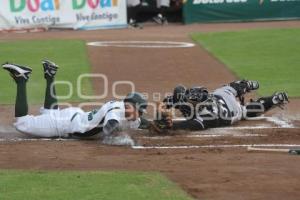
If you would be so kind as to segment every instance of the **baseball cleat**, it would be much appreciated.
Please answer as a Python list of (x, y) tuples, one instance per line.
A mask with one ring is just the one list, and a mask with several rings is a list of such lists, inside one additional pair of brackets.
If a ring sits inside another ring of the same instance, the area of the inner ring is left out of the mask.
[(139, 29), (143, 29), (143, 26), (139, 23), (136, 22), (138, 21), (131, 19), (130, 18), (128, 25), (130, 26), (128, 27)]
[(247, 85), (247, 91), (249, 92), (250, 91), (259, 89), (259, 82), (258, 81), (250, 80), (244, 80)]
[(288, 95), (286, 92), (275, 92), (272, 97), (272, 101), (274, 105), (282, 106), (283, 105), (289, 102)]
[(3, 69), (4, 69), (10, 72), (10, 74), (14, 79), (16, 81), (24, 79), (26, 82), (29, 78), (29, 76), (32, 72), (32, 69), (28, 67), (15, 64), (7, 63), (2, 65)]
[(44, 72), (44, 77), (47, 78), (54, 78), (58, 69), (58, 65), (55, 64), (55, 63), (48, 60), (44, 60), (42, 61)]
[(153, 17), (153, 19), (157, 24), (164, 25), (168, 25), (168, 21), (166, 17), (165, 17), (161, 14), (156, 15), (158, 16)]
[(259, 88), (259, 84), (258, 81), (246, 80), (242, 80), (238, 81), (235, 81), (229, 84), (229, 85), (237, 91), (239, 97), (243, 96), (244, 95), (248, 92), (250, 92), (254, 90), (257, 90)]

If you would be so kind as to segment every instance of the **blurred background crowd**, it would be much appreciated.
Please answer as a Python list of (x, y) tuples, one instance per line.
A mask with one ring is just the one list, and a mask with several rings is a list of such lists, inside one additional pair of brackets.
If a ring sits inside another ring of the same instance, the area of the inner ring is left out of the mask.
[(142, 28), (142, 24), (143, 22), (152, 21), (156, 22), (158, 24), (163, 25), (167, 25), (169, 21), (170, 22), (181, 22), (182, 20), (182, 8), (183, 0), (127, 0), (128, 23), (130, 27), (137, 28)]

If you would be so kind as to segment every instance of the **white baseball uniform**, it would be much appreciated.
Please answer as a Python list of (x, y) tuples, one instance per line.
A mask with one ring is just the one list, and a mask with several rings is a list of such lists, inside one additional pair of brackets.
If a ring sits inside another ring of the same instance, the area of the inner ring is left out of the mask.
[(127, 6), (130, 7), (134, 7), (140, 4), (142, 2), (139, 0), (127, 0)]
[(241, 120), (244, 116), (246, 111), (245, 112), (245, 107), (240, 104), (236, 97), (237, 93), (237, 91), (233, 88), (229, 86), (223, 86), (223, 87), (216, 89), (213, 93), (213, 95), (218, 96), (222, 98), (222, 100), (219, 100), (228, 108), (220, 107), (221, 110), (222, 108), (225, 109), (219, 112), (222, 112), (226, 110), (229, 112), (230, 112), (231, 122), (233, 124)]
[(41, 137), (66, 137), (70, 134), (75, 133), (85, 133), (93, 129), (98, 126), (105, 126), (108, 120), (114, 120), (118, 121), (119, 125), (119, 130), (122, 131), (130, 129), (138, 129), (141, 123), (140, 119), (133, 121), (128, 121), (125, 117), (125, 106), (123, 101), (112, 101), (105, 104), (98, 110), (90, 112), (84, 112), (81, 108), (72, 107), (60, 110), (50, 110), (42, 108), (41, 110), (41, 115), (35, 116), (29, 115), (22, 117), (18, 117), (16, 123), (14, 124), (17, 130), (23, 133), (34, 136)]
[(157, 0), (157, 7), (160, 8), (161, 6), (170, 7), (170, 0)]

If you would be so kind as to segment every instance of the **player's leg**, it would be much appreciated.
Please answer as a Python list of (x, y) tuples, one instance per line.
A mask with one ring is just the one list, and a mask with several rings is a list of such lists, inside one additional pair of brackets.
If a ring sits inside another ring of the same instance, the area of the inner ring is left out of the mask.
[(85, 113), (79, 108), (75, 108), (71, 107), (64, 109), (60, 110), (56, 109), (46, 109), (39, 115), (35, 116), (29, 115), (23, 117), (17, 118), (16, 124), (14, 124), (17, 130), (23, 133), (33, 136), (50, 138), (51, 137), (68, 137), (69, 134), (73, 133), (73, 130), (76, 130), (76, 127), (81, 125), (80, 122), (77, 124), (71, 123), (77, 112), (79, 115)]
[[(16, 123), (14, 124), (17, 130), (23, 133), (34, 136), (43, 137), (53, 137), (66, 136), (64, 129), (70, 125), (70, 119), (73, 114), (78, 111), (78, 110), (64, 114), (65, 112), (54, 109), (48, 110), (49, 112), (36, 116), (28, 115), (28, 108), (26, 92), (26, 84), (32, 71), (29, 67), (22, 66), (14, 64), (4, 64), (2, 68), (8, 71), (15, 81), (17, 85), (17, 93), (15, 109)], [(67, 115), (66, 120), (60, 120), (63, 118)], [(55, 98), (50, 101), (54, 103), (56, 98)]]
[[(214, 95), (219, 96), (224, 100), (229, 112), (231, 115), (232, 119), (232, 123), (234, 123), (243, 119), (247, 116), (247, 109), (245, 105), (244, 107), (244, 95), (248, 92), (259, 89), (259, 85), (258, 81), (248, 80), (239, 80), (241, 81), (236, 81), (229, 83), (229, 84), (218, 89), (213, 93)], [(239, 100), (236, 99), (239, 98)]]
[(259, 83), (258, 81), (250, 80), (238, 80), (240, 81), (235, 81), (228, 84), (231, 87), (235, 89), (237, 93), (236, 96), (237, 97), (243, 96), (244, 95), (248, 92), (259, 89)]
[[(230, 107), (231, 104), (237, 104), (236, 97), (237, 97), (241, 100), (243, 100), (243, 96), (248, 92), (259, 89), (259, 85), (258, 81), (244, 80), (239, 80), (241, 81), (236, 81), (229, 83), (229, 84), (217, 89), (213, 92), (213, 95), (219, 96), (223, 98), (226, 102), (229, 107)], [(244, 103), (242, 102), (241, 102), (242, 104)]]
[(17, 85), (17, 92), (15, 106), (15, 117), (22, 117), (27, 115), (28, 113), (27, 93), (26, 90), (27, 82), (32, 71), (32, 69), (28, 67), (14, 64), (10, 64), (8, 63), (3, 65), (3, 69), (7, 70), (15, 81)]
[(56, 95), (56, 91), (54, 83), (55, 79), (55, 76), (58, 69), (58, 66), (54, 63), (50, 61), (46, 60), (45, 60), (42, 62), (44, 71), (44, 77), (46, 80), (46, 87), (44, 104), (44, 108), (47, 109), (58, 109), (58, 103)]
[[(238, 121), (242, 116), (242, 109), (241, 104), (237, 98), (236, 97), (238, 93), (234, 88), (228, 85), (217, 89), (212, 93), (218, 100), (218, 103), (222, 105), (223, 108), (226, 108), (227, 112), (226, 111), (228, 117), (236, 119), (236, 120), (233, 121)], [(226, 116), (221, 116), (224, 117)]]
[(167, 25), (168, 23), (168, 21), (166, 17), (166, 12), (167, 10), (170, 6), (170, 0), (157, 0), (157, 7), (159, 8), (159, 12), (158, 15), (153, 18), (155, 22), (157, 22), (159, 24), (163, 25)]
[(249, 117), (255, 117), (267, 112), (268, 111), (275, 107), (279, 106), (280, 107), (289, 102), (287, 93), (285, 92), (275, 92), (272, 96), (266, 97), (262, 97), (254, 101), (255, 100), (253, 100), (246, 105), (246, 112), (247, 112), (246, 116)]
[(137, 18), (138, 13), (141, 7), (141, 1), (139, 0), (127, 0), (128, 16), (128, 22), (129, 26), (133, 27), (134, 28), (143, 28), (141, 24), (138, 23)]

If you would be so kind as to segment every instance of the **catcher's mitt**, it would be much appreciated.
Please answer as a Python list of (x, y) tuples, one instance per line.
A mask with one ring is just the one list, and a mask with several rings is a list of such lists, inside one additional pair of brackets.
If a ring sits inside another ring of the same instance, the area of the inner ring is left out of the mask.
[(149, 130), (151, 134), (167, 134), (169, 129), (171, 129), (173, 124), (172, 121), (172, 114), (171, 109), (167, 109), (165, 104), (160, 102), (158, 103), (157, 104), (157, 113), (156, 120), (155, 120), (149, 124)]

